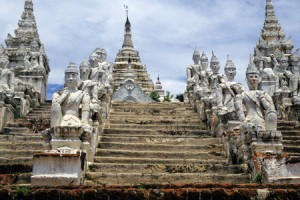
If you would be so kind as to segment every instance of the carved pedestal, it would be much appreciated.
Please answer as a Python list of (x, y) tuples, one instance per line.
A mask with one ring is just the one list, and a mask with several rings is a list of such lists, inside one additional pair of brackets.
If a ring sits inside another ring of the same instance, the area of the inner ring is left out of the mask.
[(300, 184), (300, 159), (298, 158), (289, 158), (285, 155), (276, 156), (267, 155), (263, 158), (262, 163), (262, 167), (261, 171), (262, 175), (262, 182), (265, 183), (269, 183), (288, 184)]
[(242, 129), (241, 131), (242, 147), (240, 147), (242, 154), (240, 154), (245, 163), (247, 163), (251, 172), (252, 177), (253, 181), (260, 182), (265, 177), (262, 177), (262, 170), (266, 171), (273, 170), (271, 165), (266, 165), (264, 167), (264, 162), (266, 158), (274, 161), (277, 159), (282, 157), (283, 146), (282, 143), (282, 135), (280, 131), (259, 131)]
[(218, 137), (221, 137), (224, 147), (225, 152), (228, 159), (228, 163), (235, 164), (239, 163), (238, 158), (238, 143), (240, 136), (240, 129), (239, 131), (240, 122), (238, 121), (229, 121), (224, 125), (225, 124), (220, 124), (218, 127), (217, 134), (218, 132)]
[(62, 149), (46, 151), (43, 153), (38, 153), (34, 154), (33, 159), (33, 176), (31, 176), (31, 184), (34, 186), (74, 186), (83, 184), (83, 179), (86, 160), (85, 162), (85, 153), (79, 150), (73, 150), (69, 148), (60, 148)]
[(54, 130), (54, 134), (52, 139), (51, 142), (52, 149), (57, 149), (63, 147), (68, 147), (72, 149), (79, 150), (80, 150), (82, 146), (82, 142), (80, 139), (81, 134), (82, 136), (83, 130), (81, 126), (75, 127), (71, 127), (65, 126), (67, 127), (55, 127)]

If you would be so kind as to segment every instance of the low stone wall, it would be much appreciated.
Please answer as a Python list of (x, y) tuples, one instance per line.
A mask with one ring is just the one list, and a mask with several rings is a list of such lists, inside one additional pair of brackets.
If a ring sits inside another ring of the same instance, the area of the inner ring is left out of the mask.
[(4, 187), (0, 188), (0, 199), (45, 199), (49, 200), (78, 199), (102, 199), (119, 200), (123, 199), (134, 200), (141, 200), (145, 199), (149, 200), (162, 199), (160, 200), (168, 199), (173, 200), (180, 199), (184, 200), (207, 199), (215, 200), (226, 199), (271, 199), (294, 199), (292, 200), (300, 199), (300, 185), (282, 185), (278, 184), (274, 185), (247, 184), (239, 185), (217, 184), (187, 184), (185, 185), (140, 185), (133, 187), (108, 186), (106, 187), (59, 187), (51, 188), (29, 187)]

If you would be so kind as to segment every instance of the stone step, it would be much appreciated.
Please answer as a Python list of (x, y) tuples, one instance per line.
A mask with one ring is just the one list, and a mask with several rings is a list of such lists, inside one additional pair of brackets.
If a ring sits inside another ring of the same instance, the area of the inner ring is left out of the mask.
[(131, 118), (134, 117), (138, 116), (149, 117), (181, 117), (185, 116), (190, 117), (196, 117), (198, 113), (194, 113), (193, 111), (178, 111), (170, 110), (170, 109), (155, 111), (157, 110), (138, 110), (140, 109), (134, 110), (129, 110), (131, 109), (126, 110), (122, 109), (123, 110), (116, 111), (110, 110), (110, 116), (127, 116)]
[(101, 142), (104, 143), (114, 142), (131, 143), (140, 143), (153, 144), (157, 144), (188, 145), (190, 144), (193, 145), (201, 146), (206, 145), (219, 144), (221, 143), (221, 139), (217, 138), (201, 138), (197, 136), (181, 136), (161, 135), (128, 135), (122, 134), (108, 135), (106, 134), (101, 136)]
[(193, 173), (177, 173), (173, 174), (167, 173), (134, 173), (112, 173), (90, 172), (86, 172), (86, 179), (91, 180), (94, 184), (117, 185), (128, 185), (147, 184), (151, 183), (152, 184), (170, 184), (191, 183), (195, 184), (200, 183), (213, 183), (211, 182), (220, 183), (234, 184), (249, 183), (250, 181), (250, 176), (243, 174), (217, 174), (211, 173), (213, 174)]
[(134, 103), (128, 102), (112, 101), (112, 106), (117, 108), (120, 107), (137, 107), (141, 108), (148, 107), (152, 108), (163, 107), (175, 108), (179, 108), (183, 109), (184, 108), (191, 109), (190, 105), (186, 104), (182, 102), (164, 102), (146, 103)]
[(183, 108), (177, 107), (179, 108), (165, 107), (151, 107), (153, 108), (147, 107), (114, 107), (114, 106), (110, 109), (110, 113), (115, 114), (120, 114), (129, 113), (127, 114), (133, 113), (153, 115), (165, 114), (167, 113), (171, 115), (172, 114), (178, 114), (178, 115), (182, 113), (185, 114), (192, 114), (192, 116), (197, 114), (193, 109), (189, 108)]
[(221, 164), (200, 164), (180, 165), (173, 164), (175, 165), (153, 164), (137, 164), (103, 163), (93, 163), (88, 165), (89, 172), (112, 172), (116, 173), (121, 172), (132, 173), (136, 172), (143, 173), (208, 173), (229, 174), (233, 174), (242, 173), (243, 171), (242, 167), (238, 165), (233, 165), (225, 166)]
[(21, 121), (9, 122), (6, 124), (6, 127), (23, 127), (27, 128), (30, 123), (30, 121), (28, 120), (24, 121), (26, 120), (22, 121), (21, 123)]
[(31, 183), (31, 179), (32, 173), (30, 172), (26, 173), (23, 173), (17, 174), (16, 181), (14, 184), (14, 185), (18, 185), (29, 184)]
[(39, 152), (42, 150), (33, 150), (29, 149), (25, 150), (21, 150), (15, 149), (16, 150), (6, 149), (0, 149), (0, 154), (2, 158), (13, 159), (17, 158), (18, 157), (28, 157), (32, 158), (33, 154), (37, 152)]
[(0, 164), (0, 174), (11, 174), (28, 172), (32, 172), (32, 164), (25, 164), (22, 163), (18, 164)]
[(153, 121), (135, 120), (131, 120), (127, 122), (125, 121), (121, 122), (116, 122), (109, 120), (109, 122), (105, 123), (105, 127), (121, 127), (119, 126), (126, 127), (131, 128), (131, 127), (135, 128), (140, 127), (140, 128), (149, 127), (151, 130), (153, 126), (154, 127), (160, 128), (163, 127), (167, 128), (172, 127), (172, 128), (175, 127), (186, 129), (188, 129), (188, 127), (191, 127), (191, 129), (200, 129), (199, 122), (186, 122), (172, 121), (174, 122), (169, 121), (157, 122)]
[(116, 163), (137, 164), (161, 164), (168, 165), (175, 164), (179, 165), (180, 164), (184, 165), (199, 164), (221, 164), (226, 165), (228, 160), (224, 157), (220, 157), (217, 159), (211, 159), (207, 158), (203, 159), (194, 159), (188, 158), (184, 159), (179, 157), (174, 159), (172, 158), (163, 158), (165, 159), (159, 158), (150, 158), (144, 157), (140, 158), (126, 157), (105, 157), (95, 156), (94, 162), (97, 163)]
[(282, 142), (283, 145), (286, 146), (299, 146), (300, 148), (300, 140), (287, 140), (283, 139)]
[(31, 134), (29, 135), (0, 135), (0, 141), (4, 142), (5, 141), (15, 141), (28, 142), (26, 141), (35, 142), (39, 142), (37, 141), (42, 142), (43, 140), (42, 135), (40, 134)]
[(224, 155), (223, 152), (205, 151), (196, 151), (198, 152), (192, 151), (180, 151), (179, 147), (177, 152), (161, 151), (143, 151), (123, 150), (102, 149), (97, 149), (96, 154), (96, 156), (107, 157), (119, 157), (140, 158), (145, 158), (164, 159), (162, 158), (169, 159), (174, 159), (178, 158), (183, 159), (216, 159), (223, 158)]
[(122, 135), (126, 134), (127, 135), (161, 135), (180, 136), (190, 136), (207, 137), (211, 137), (209, 131), (202, 129), (204, 130), (195, 129), (197, 130), (169, 130), (163, 129), (163, 128), (159, 130), (147, 129), (141, 129), (115, 128), (105, 128), (103, 133), (105, 134), (114, 135), (122, 134)]
[(300, 146), (289, 146), (291, 145), (288, 146), (284, 145), (284, 147), (283, 151), (289, 153), (289, 152), (294, 153), (300, 153)]
[(182, 145), (156, 144), (134, 143), (114, 142), (104, 143), (106, 142), (101, 142), (98, 146), (98, 148), (110, 150), (132, 150), (139, 151), (137, 150), (149, 151), (171, 151), (175, 152), (184, 151), (191, 151), (189, 152), (197, 151), (197, 152), (206, 150), (207, 151), (211, 151), (222, 152), (223, 148), (223, 144), (215, 144), (205, 145), (207, 144), (199, 145), (190, 145), (186, 144)]
[(3, 132), (3, 134), (19, 135), (30, 134), (31, 132), (31, 130), (25, 127), (4, 127)]
[(299, 141), (300, 139), (300, 134), (297, 136), (293, 136), (285, 135), (286, 134), (282, 135), (283, 137), (282, 136), (283, 140), (290, 141), (288, 140), (295, 141)]
[(15, 151), (16, 150), (28, 150), (26, 149), (35, 150), (43, 150), (43, 143), (41, 142), (37, 142), (19, 141), (12, 141), (2, 142), (4, 141), (0, 142), (0, 152), (4, 149), (10, 149)]
[(180, 124), (154, 124), (156, 125), (148, 124), (112, 124), (106, 123), (105, 126), (105, 128), (124, 129), (124, 128), (131, 129), (139, 129), (139, 130), (143, 129), (160, 130), (164, 130), (169, 131), (167, 130), (178, 131), (193, 130), (197, 130), (200, 128), (199, 125)]
[(51, 114), (51, 107), (43, 107), (45, 108), (40, 108), (34, 109), (27, 114), (27, 116), (30, 115), (36, 114), (38, 115), (42, 115), (40, 116), (44, 115), (47, 116)]
[(279, 128), (280, 127), (286, 127), (287, 126), (294, 127), (298, 126), (298, 122), (296, 121), (286, 121), (278, 120), (277, 124)]
[(282, 130), (281, 132), (283, 137), (292, 136), (300, 136), (300, 131), (298, 130)]
[(11, 158), (3, 157), (2, 153), (0, 159), (0, 164), (12, 165), (15, 164), (26, 164), (31, 165), (33, 164), (33, 160), (32, 155), (29, 157), (19, 157)]
[(192, 124), (195, 123), (200, 124), (199, 117), (192, 118), (188, 117), (180, 116), (182, 117), (159, 117), (159, 116), (154, 118), (151, 116), (152, 117), (145, 116), (147, 117), (139, 116), (135, 115), (134, 117), (130, 117), (126, 116), (126, 117), (109, 116), (109, 121), (111, 124), (115, 123), (119, 123), (121, 122), (126, 124), (128, 123), (147, 124), (161, 123), (164, 124), (183, 123), (188, 123)]

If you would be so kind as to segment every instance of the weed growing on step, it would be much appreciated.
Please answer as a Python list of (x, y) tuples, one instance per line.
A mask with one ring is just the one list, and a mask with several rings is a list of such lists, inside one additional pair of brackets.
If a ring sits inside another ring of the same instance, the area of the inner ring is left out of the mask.
[(28, 196), (30, 192), (30, 189), (27, 187), (18, 187), (14, 190), (13, 195), (13, 199), (21, 199)]
[(144, 185), (140, 185), (136, 188), (140, 190), (145, 190), (145, 186)]
[(255, 182), (260, 184), (261, 182), (262, 184), (262, 177), (261, 173), (258, 173), (255, 178)]

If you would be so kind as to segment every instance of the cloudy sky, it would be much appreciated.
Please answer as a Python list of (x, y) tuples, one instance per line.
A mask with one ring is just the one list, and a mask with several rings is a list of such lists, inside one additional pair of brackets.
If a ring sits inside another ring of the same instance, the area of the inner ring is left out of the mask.
[[(108, 55), (107, 61), (113, 62), (118, 51), (122, 45), (124, 35), (124, 25), (126, 18), (124, 4), (129, 6), (129, 18), (131, 22), (134, 46), (139, 51), (143, 63), (147, 65), (147, 69), (154, 81), (159, 74), (164, 89), (174, 94), (183, 93), (185, 89), (186, 67), (193, 62), (191, 57), (196, 46), (201, 52), (205, 51), (210, 59), (212, 50), (220, 60), (223, 74), (223, 68), (226, 62), (226, 55), (230, 54), (238, 70), (237, 81), (244, 82), (244, 73), (248, 63), (249, 54), (253, 52), (253, 48), (258, 40), (264, 20), (265, 10), (265, 0), (139, 0), (33, 0), (35, 15), (41, 40), (44, 44), (50, 63), (51, 71), (48, 83), (55, 84), (62, 84), (64, 71), (70, 61), (75, 61), (78, 67), (84, 58), (88, 58), (92, 51), (98, 47), (106, 48)], [(292, 36), (295, 47), (294, 51), (300, 47), (300, 0), (273, 0), (277, 16), (287, 37)], [(24, 4), (24, 0), (0, 0), (0, 43), (4, 43), (8, 32), (13, 34), (22, 13)]]

